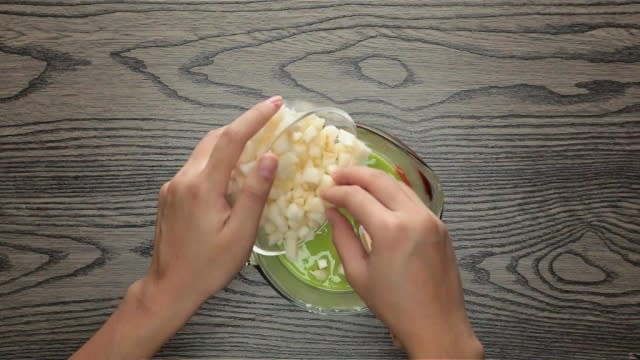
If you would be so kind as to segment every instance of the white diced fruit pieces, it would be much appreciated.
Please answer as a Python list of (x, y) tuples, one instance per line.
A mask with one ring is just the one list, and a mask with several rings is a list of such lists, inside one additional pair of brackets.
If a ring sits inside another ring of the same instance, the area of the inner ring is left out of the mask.
[(328, 265), (328, 263), (326, 259), (322, 258), (318, 260), (317, 263), (319, 269), (325, 269)]
[(296, 167), (298, 159), (293, 153), (287, 153), (279, 158), (278, 167), (277, 177), (283, 178), (285, 179), (291, 177), (295, 175)]
[[(300, 186), (295, 188), (291, 191), (288, 193), (290, 194), (292, 199), (300, 198), (304, 196), (305, 192), (302, 186)], [(301, 185), (303, 184), (299, 184)]]
[(327, 143), (331, 143), (331, 144), (335, 143), (338, 136), (339, 131), (335, 126), (331, 125), (324, 128), (323, 131), (326, 135), (326, 139)]
[(305, 241), (311, 239), (313, 234), (313, 230), (306, 226), (303, 226), (299, 229), (298, 234), (298, 238), (303, 241)]
[(243, 164), (240, 166), (240, 170), (245, 176), (248, 175), (255, 165), (255, 161), (253, 161)]
[(290, 145), (288, 136), (280, 136), (274, 143), (271, 149), (274, 153), (279, 154), (283, 154), (289, 151), (290, 151), (291, 145)]
[(330, 187), (334, 185), (335, 183), (330, 175), (326, 174), (324, 174), (323, 173), (322, 178), (318, 187), (318, 189), (322, 189)]
[(325, 216), (323, 213), (315, 212), (309, 212), (307, 215), (307, 216), (312, 222), (318, 226), (324, 222), (325, 220)]
[(303, 218), (304, 213), (302, 209), (294, 202), (289, 205), (287, 209), (286, 214), (287, 218), (292, 221), (298, 221)]
[(353, 145), (355, 141), (355, 136), (352, 134), (344, 130), (340, 129), (338, 133), (338, 142), (347, 146), (353, 146)]
[(324, 126), (324, 119), (319, 117), (316, 115), (310, 115), (305, 118), (303, 122), (305, 130), (309, 128), (314, 128), (318, 130), (319, 132)]
[(321, 163), (326, 172), (329, 166), (335, 165), (337, 157), (337, 153), (333, 152), (324, 152), (322, 155), (322, 159)]
[(271, 233), (268, 233), (267, 237), (269, 245), (275, 245), (282, 241), (282, 239), (281, 234), (276, 231), (275, 231)]
[(324, 205), (322, 199), (318, 197), (313, 196), (308, 199), (305, 205), (304, 210), (311, 213), (323, 213), (324, 211)]
[(319, 131), (315, 127), (309, 126), (304, 132), (303, 138), (305, 142), (309, 143), (310, 142), (318, 135)]
[(307, 166), (304, 170), (302, 177), (303, 182), (307, 183), (318, 184), (322, 179), (323, 172), (319, 169), (311, 166)]
[(307, 147), (305, 146), (306, 145), (301, 143), (297, 143), (293, 145), (293, 149), (297, 155), (302, 156), (304, 156), (307, 152)]
[(310, 272), (313, 276), (317, 278), (318, 280), (323, 281), (327, 279), (328, 275), (327, 271), (326, 271), (322, 269), (318, 269)]
[(276, 225), (272, 222), (268, 220), (265, 220), (262, 222), (264, 231), (269, 234), (271, 233), (275, 233), (277, 230), (277, 229)]
[[(331, 174), (341, 168), (358, 164), (364, 164), (370, 153), (370, 149), (354, 135), (332, 125), (325, 126), (325, 120), (315, 115), (310, 115), (297, 122), (293, 123), (301, 114), (283, 106), (278, 113), (246, 144), (237, 167), (233, 172), (229, 187), (231, 198), (235, 197), (242, 188), (242, 184), (255, 166), (256, 159), (267, 151), (273, 152), (279, 159), (278, 170), (262, 216), (261, 227), (270, 244), (284, 246), (287, 255), (294, 260), (297, 256), (297, 245), (301, 242), (311, 239), (318, 227), (325, 222), (325, 207), (329, 206), (319, 196), (319, 190), (335, 185)], [(316, 277), (319, 279), (328, 277), (322, 267)]]
[(365, 163), (371, 153), (371, 150), (363, 143), (359, 141), (355, 143), (354, 148), (354, 157), (355, 163), (360, 164)]
[(297, 235), (291, 231), (290, 231), (286, 233), (285, 240), (285, 248), (286, 256), (290, 259), (297, 259), (298, 252)]
[(298, 163), (299, 159), (298, 158), (295, 154), (291, 153), (287, 153), (280, 156), (279, 161), (279, 165), (281, 166), (285, 166), (290, 167), (294, 166)]
[(351, 164), (352, 158), (351, 154), (344, 153), (340, 153), (338, 156), (338, 165), (340, 168), (344, 168), (350, 166)]
[(287, 200), (285, 196), (282, 196), (276, 200), (275, 203), (276, 204), (278, 209), (283, 212), (287, 209), (288, 205), (288, 204)]
[(319, 158), (322, 153), (322, 151), (320, 147), (314, 145), (309, 148), (309, 155), (314, 158)]
[(255, 144), (249, 141), (245, 147), (245, 151), (242, 152), (239, 160), (241, 164), (254, 161), (255, 159), (252, 154), (255, 154)]

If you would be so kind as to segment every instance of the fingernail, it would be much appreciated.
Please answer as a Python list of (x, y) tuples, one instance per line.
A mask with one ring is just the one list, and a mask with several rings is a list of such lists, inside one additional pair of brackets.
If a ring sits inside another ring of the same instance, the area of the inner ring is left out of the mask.
[(274, 96), (270, 98), (267, 100), (265, 101), (271, 104), (276, 108), (278, 108), (282, 105), (283, 101), (283, 100), (282, 96), (281, 96), (277, 95), (279, 96)]
[(277, 159), (274, 155), (268, 154), (261, 157), (258, 162), (258, 171), (259, 175), (268, 180), (271, 180), (274, 176), (277, 169)]

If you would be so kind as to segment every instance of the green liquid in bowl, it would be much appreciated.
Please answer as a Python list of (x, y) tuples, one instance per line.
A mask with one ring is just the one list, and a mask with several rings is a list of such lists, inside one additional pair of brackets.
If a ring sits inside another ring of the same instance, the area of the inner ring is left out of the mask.
[[(291, 261), (284, 255), (279, 256), (280, 260), (287, 269), (297, 278), (303, 282), (311, 286), (328, 291), (342, 292), (353, 291), (345, 277), (339, 270), (341, 262), (332, 241), (332, 231), (330, 225), (325, 225), (317, 232), (315, 237), (301, 246), (299, 250), (299, 257), (295, 262)], [(372, 153), (369, 158), (367, 164), (370, 167), (381, 170), (399, 179), (399, 177), (392, 165), (380, 155), (376, 153)], [(326, 259), (328, 266), (324, 269), (328, 275), (325, 280), (320, 280), (311, 273), (318, 269), (318, 259)]]

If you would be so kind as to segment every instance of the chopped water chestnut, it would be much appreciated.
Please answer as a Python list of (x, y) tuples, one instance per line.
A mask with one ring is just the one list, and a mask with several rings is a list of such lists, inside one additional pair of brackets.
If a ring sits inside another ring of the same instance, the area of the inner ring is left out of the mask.
[[(310, 115), (296, 122), (302, 114), (288, 108), (285, 104), (269, 121), (246, 145), (230, 181), (229, 189), (232, 200), (255, 165), (257, 158), (269, 150), (279, 158), (278, 170), (265, 207), (261, 223), (261, 230), (271, 245), (277, 245), (285, 249), (288, 257), (294, 260), (297, 256), (298, 244), (312, 238), (315, 230), (325, 222), (325, 204), (319, 197), (320, 190), (334, 185), (331, 174), (341, 168), (356, 165), (364, 165), (371, 152), (367, 145), (349, 132), (331, 125), (325, 126), (326, 120), (316, 115)], [(316, 278), (326, 278), (327, 274), (320, 269)]]

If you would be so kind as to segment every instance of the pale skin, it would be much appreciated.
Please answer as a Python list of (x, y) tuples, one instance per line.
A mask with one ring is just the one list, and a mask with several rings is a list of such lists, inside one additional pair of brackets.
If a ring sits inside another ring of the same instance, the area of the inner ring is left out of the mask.
[[(274, 97), (256, 105), (229, 125), (211, 132), (200, 141), (181, 170), (160, 189), (153, 257), (148, 272), (129, 287), (121, 304), (96, 334), (73, 355), (71, 359), (132, 359), (149, 358), (186, 323), (204, 301), (225, 287), (242, 268), (251, 252), (263, 206), (267, 198), (277, 166), (277, 157), (267, 153), (260, 158), (232, 207), (225, 197), (228, 181), (245, 143), (263, 126), (282, 104), (282, 97)], [(459, 274), (449, 235), (443, 223), (423, 205), (413, 191), (380, 171), (358, 167), (337, 171), (334, 175), (336, 186), (326, 189), (321, 195), (327, 201), (347, 210), (365, 226), (373, 241), (373, 251), (366, 253), (346, 219), (334, 209), (327, 210), (327, 218), (335, 229), (334, 242), (344, 264), (346, 275), (353, 288), (395, 336), (396, 344), (406, 349), (409, 358), (483, 358), (483, 348), (475, 336), (466, 314)]]

